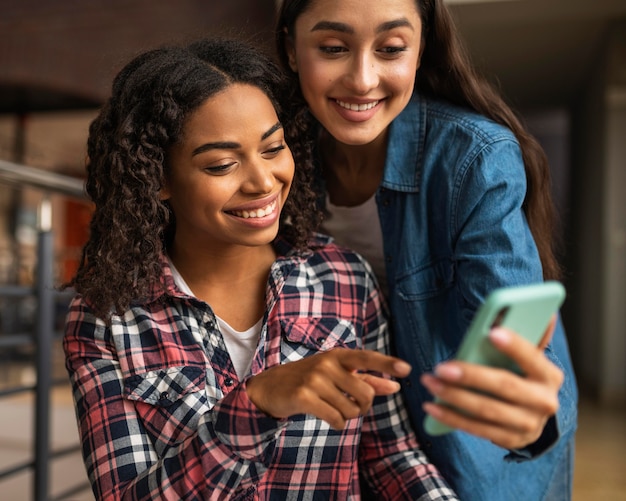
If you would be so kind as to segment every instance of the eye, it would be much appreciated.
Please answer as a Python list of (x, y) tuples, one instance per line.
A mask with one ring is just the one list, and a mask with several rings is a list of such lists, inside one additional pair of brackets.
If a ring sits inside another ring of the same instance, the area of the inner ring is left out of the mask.
[(343, 46), (339, 45), (321, 45), (319, 48), (320, 52), (321, 52), (326, 55), (337, 55), (347, 51), (347, 48)]
[(237, 162), (229, 162), (222, 164), (204, 168), (207, 173), (214, 175), (223, 175), (227, 174), (236, 163)]
[(279, 143), (281, 144), (274, 145), (264, 151), (263, 151), (262, 155), (266, 158), (272, 158), (276, 156), (287, 147), (285, 143)]
[(378, 52), (383, 54), (384, 56), (389, 57), (399, 56), (401, 53), (406, 51), (408, 47), (404, 46), (388, 46), (382, 48), (378, 50)]

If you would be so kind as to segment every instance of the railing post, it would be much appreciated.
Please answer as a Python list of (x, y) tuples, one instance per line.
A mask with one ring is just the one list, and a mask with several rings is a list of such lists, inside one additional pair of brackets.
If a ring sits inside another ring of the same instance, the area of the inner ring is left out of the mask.
[(38, 243), (37, 252), (36, 294), (38, 307), (36, 323), (36, 384), (37, 388), (35, 400), (34, 478), (34, 501), (48, 501), (49, 488), (50, 430), (50, 393), (52, 381), (52, 343), (54, 328), (54, 310), (53, 265), (54, 259), (53, 236), (51, 229), (51, 215), (50, 202), (46, 197), (40, 205)]

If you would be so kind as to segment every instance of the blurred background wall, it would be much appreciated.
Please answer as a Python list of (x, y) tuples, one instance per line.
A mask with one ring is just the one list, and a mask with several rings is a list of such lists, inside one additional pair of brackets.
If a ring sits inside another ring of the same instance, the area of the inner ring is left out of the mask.
[(607, 405), (625, 406), (626, 402), (626, 338), (626, 198), (622, 195), (626, 186), (626, 0), (601, 0), (597, 2), (574, 0), (532, 0), (480, 2), (457, 0), (452, 7), (475, 60), (489, 78), (493, 78), (545, 148), (551, 162), (554, 192), (561, 217), (564, 236), (563, 259), (566, 269), (565, 284), (569, 293), (563, 312), (579, 383), (583, 394)]
[[(520, 112), (549, 155), (553, 170), (553, 187), (561, 215), (565, 237), (563, 250), (568, 296), (563, 313), (582, 390), (609, 404), (626, 403), (626, 307), (626, 200), (621, 191), (625, 189), (626, 89), (626, 0), (511, 0), (506, 1), (453, 0), (449, 1), (477, 66), (502, 89), (510, 103)], [(111, 79), (125, 61), (141, 50), (166, 43), (192, 40), (208, 33), (241, 36), (271, 50), (275, 0), (231, 0), (227, 2), (128, 0), (89, 1), (77, 0), (0, 0), (0, 158), (82, 177), (85, 149), (86, 126), (109, 91)], [(18, 265), (15, 259), (32, 236), (36, 195), (0, 185), (0, 280), (28, 279), (32, 262), (25, 254)], [(58, 251), (69, 261), (80, 245), (80, 226), (85, 220), (75, 214), (55, 219), (64, 235)], [(59, 211), (77, 211), (74, 205), (61, 204)], [(72, 272), (71, 266), (66, 266), (65, 277)]]
[[(626, 195), (626, 0), (449, 0), (473, 59), (486, 76), (496, 83), (546, 149), (553, 169), (553, 188), (561, 218), (564, 238), (562, 256), (566, 271), (565, 283), (568, 293), (563, 313), (582, 396), (604, 407), (626, 409)], [(189, 41), (208, 34), (241, 36), (271, 51), (275, 0), (238, 0), (220, 1), (194, 0), (161, 1), (151, 0), (0, 0), (0, 159), (32, 166), (79, 178), (83, 176), (87, 127), (109, 91), (111, 80), (123, 63), (136, 53), (162, 44)], [(37, 190), (0, 182), (0, 284), (31, 284), (36, 264), (33, 254), (37, 207), (42, 195)], [(90, 210), (83, 202), (54, 196), (53, 205), (58, 281), (71, 277), (84, 238)], [(0, 315), (0, 336), (10, 323)]]

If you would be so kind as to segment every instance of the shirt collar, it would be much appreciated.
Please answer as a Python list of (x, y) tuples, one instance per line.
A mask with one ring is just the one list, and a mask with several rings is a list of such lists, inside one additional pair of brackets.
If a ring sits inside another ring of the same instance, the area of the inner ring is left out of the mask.
[[(296, 264), (305, 259), (310, 255), (313, 249), (323, 247), (332, 241), (330, 237), (320, 234), (314, 234), (310, 240), (308, 249), (302, 250), (296, 249), (285, 239), (279, 236), (275, 239), (274, 244), (277, 254), (277, 260), (272, 266), (272, 276), (276, 278), (281, 277), (286, 277)], [(163, 254), (160, 259), (161, 266), (163, 271), (162, 282), (162, 288), (155, 287), (151, 296), (147, 302), (153, 302), (158, 300), (165, 295), (173, 297), (185, 298), (190, 297), (180, 290), (176, 285), (174, 274), (168, 259), (167, 255)]]

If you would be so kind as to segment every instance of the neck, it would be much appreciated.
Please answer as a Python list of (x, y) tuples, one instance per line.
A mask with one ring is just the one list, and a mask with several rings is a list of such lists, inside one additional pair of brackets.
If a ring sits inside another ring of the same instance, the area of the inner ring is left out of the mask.
[(190, 287), (195, 291), (193, 284), (198, 288), (206, 288), (214, 285), (238, 283), (253, 280), (259, 276), (263, 276), (264, 283), (272, 263), (276, 257), (272, 244), (252, 247), (240, 246), (230, 248), (228, 252), (217, 252), (211, 249), (205, 249), (199, 246), (177, 246), (175, 242), (168, 251), (169, 257)]
[(216, 314), (237, 330), (242, 331), (251, 327), (262, 317), (265, 307), (265, 294), (270, 268), (276, 258), (276, 254), (271, 244), (255, 247), (238, 246), (227, 252), (214, 252), (192, 247), (177, 248), (175, 243), (168, 252), (171, 260), (196, 297), (208, 303)]
[(382, 180), (387, 150), (387, 135), (383, 134), (373, 142), (363, 145), (347, 145), (339, 142), (327, 135), (321, 139), (320, 147), (322, 155), (323, 168), (327, 189), (331, 202), (336, 205), (351, 206), (360, 205), (373, 195)]

